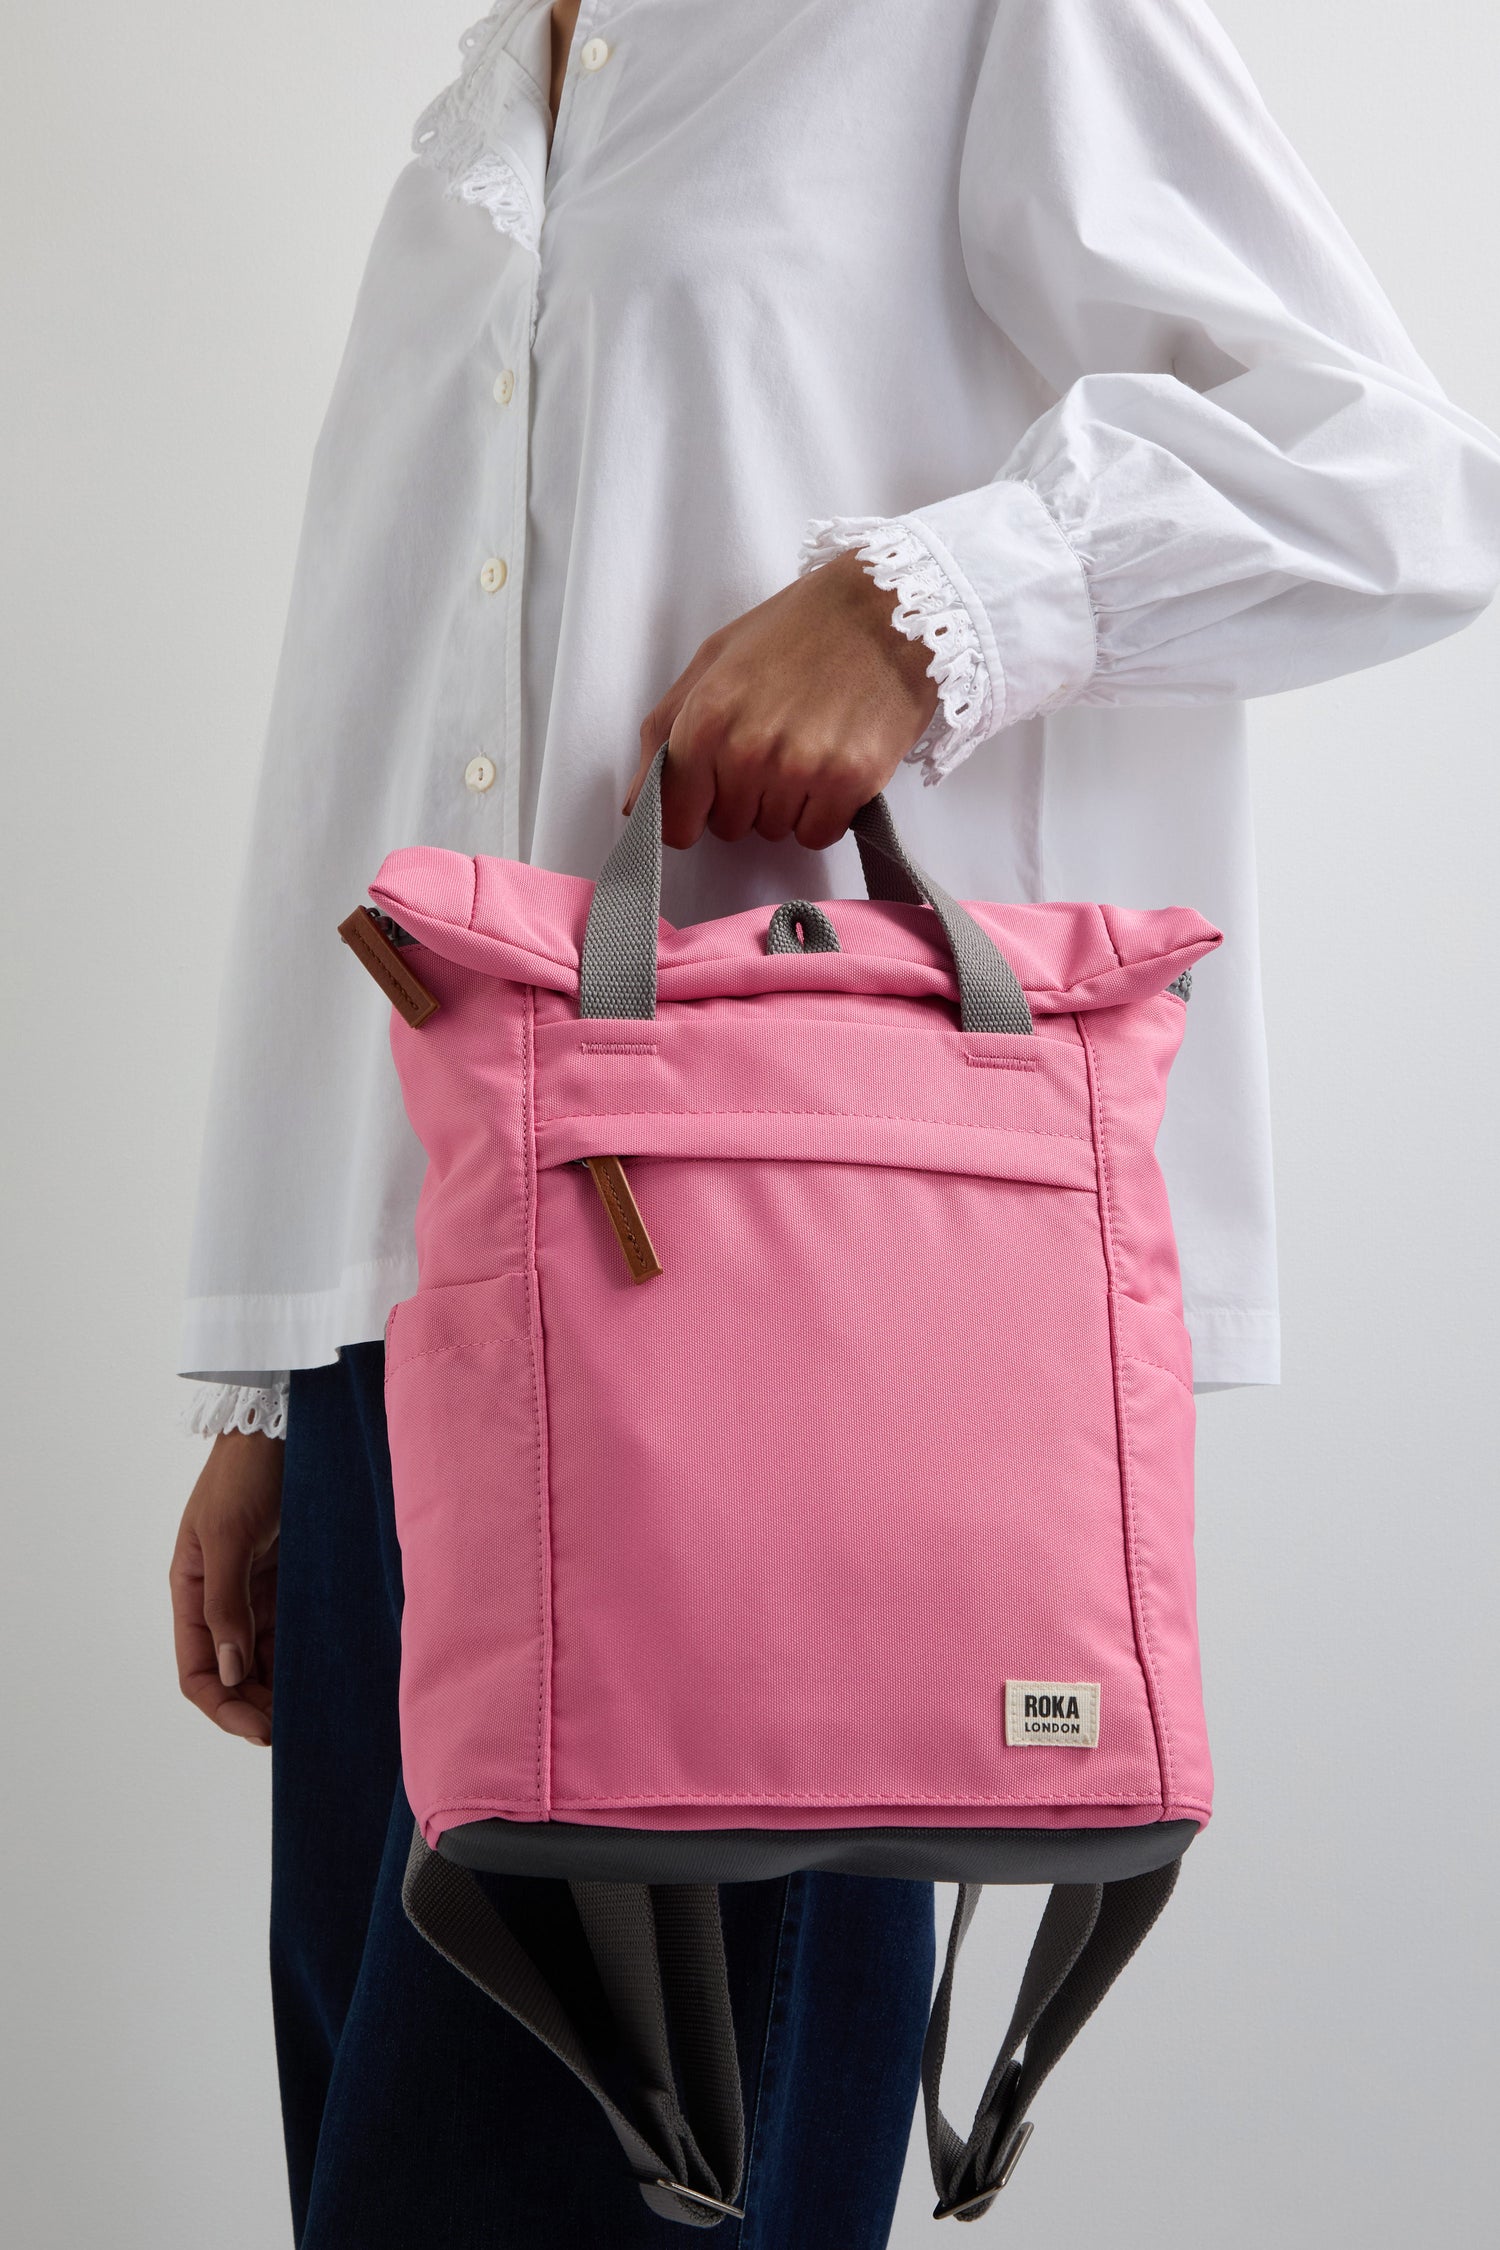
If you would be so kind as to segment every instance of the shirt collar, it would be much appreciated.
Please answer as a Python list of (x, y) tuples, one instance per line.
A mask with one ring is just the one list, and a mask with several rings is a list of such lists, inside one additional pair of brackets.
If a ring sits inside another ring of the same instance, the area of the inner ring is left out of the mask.
[(463, 34), (459, 44), (465, 61), (458, 77), (423, 113), (414, 129), (413, 148), (418, 159), (439, 174), (449, 195), (486, 210), (496, 229), (534, 252), (539, 244), (550, 133), (550, 113), (546, 88), (550, 75), (550, 0), (500, 0), (489, 16)]

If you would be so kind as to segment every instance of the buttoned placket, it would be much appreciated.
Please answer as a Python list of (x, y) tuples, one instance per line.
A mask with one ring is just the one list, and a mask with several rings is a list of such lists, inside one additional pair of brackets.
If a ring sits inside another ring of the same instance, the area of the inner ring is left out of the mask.
[(526, 554), (531, 339), (536, 305), (537, 260), (528, 259), (529, 278), (523, 302), (495, 340), (494, 363), (489, 389), (498, 458), (503, 468), (496, 490), (504, 495), (504, 524), (495, 557), (507, 566), (493, 592), (482, 590), (474, 597), (484, 604), (504, 604), (502, 624), (505, 658), (501, 816), (502, 854), (519, 857), (522, 617)]
[(475, 374), (489, 428), (475, 550), (459, 563), (466, 580), (453, 655), (460, 666), (454, 723), (462, 728), (461, 740), (448, 749), (458, 764), (450, 782), (482, 826), (474, 835), (474, 848), (517, 857), (519, 843), (520, 639), (521, 596), (524, 585), (531, 329), (536, 299), (536, 257), (510, 240)]
[[(592, 89), (609, 74), (616, 50), (604, 31), (618, 0), (584, 0), (575, 28), (556, 123), (551, 133), (536, 249), (524, 259), (525, 295), (501, 287), (489, 335), (485, 383), (493, 414), (491, 504), (484, 521), (493, 544), (474, 564), (472, 599), (479, 607), (479, 635), (483, 646), (491, 608), (498, 606), (496, 642), (501, 658), (499, 739), (477, 710), (461, 779), (476, 808), (498, 813), (500, 854), (520, 857), (522, 633), (529, 491), (531, 374), (544, 270), (549, 192), (558, 172), (591, 142), (602, 106)], [(480, 698), (493, 680), (491, 666), (478, 664)], [(512, 265), (522, 268), (521, 245), (509, 244)]]

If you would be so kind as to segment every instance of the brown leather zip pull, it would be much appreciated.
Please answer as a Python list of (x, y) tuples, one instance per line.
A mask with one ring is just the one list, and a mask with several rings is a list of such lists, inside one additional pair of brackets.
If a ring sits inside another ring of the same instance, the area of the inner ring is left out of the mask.
[(632, 1282), (639, 1284), (662, 1274), (663, 1269), (646, 1228), (620, 1159), (613, 1156), (593, 1156), (584, 1160), (615, 1231), (626, 1260)]
[(420, 1027), (439, 1009), (439, 1001), (406, 964), (382, 926), (382, 919), (373, 908), (358, 908), (338, 926), (338, 935), (373, 977), (405, 1021), (414, 1028)]

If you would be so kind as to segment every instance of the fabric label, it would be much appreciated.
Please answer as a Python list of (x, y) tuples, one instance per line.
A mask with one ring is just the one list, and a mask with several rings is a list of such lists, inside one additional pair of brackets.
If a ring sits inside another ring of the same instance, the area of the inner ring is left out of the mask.
[(1008, 1746), (1096, 1748), (1099, 1740), (1100, 1684), (1027, 1681), (1006, 1682), (1006, 1741)]

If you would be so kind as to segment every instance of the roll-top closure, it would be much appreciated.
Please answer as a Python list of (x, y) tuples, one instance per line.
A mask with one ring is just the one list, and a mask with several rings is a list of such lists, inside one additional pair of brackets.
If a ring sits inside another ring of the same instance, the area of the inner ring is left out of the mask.
[[(773, 992), (823, 992), (959, 999), (952, 961), (931, 908), (857, 899), (821, 901), (839, 937), (840, 952), (775, 952), (765, 944), (775, 903), (685, 928), (660, 924), (658, 993), (662, 1003)], [(594, 886), (590, 880), (511, 862), (417, 846), (388, 856), (370, 890), (373, 899), (419, 941), (447, 960), (511, 982), (576, 996), (583, 936)], [(965, 901), (976, 922), (993, 935), (1013, 967), (1034, 1013), (1051, 1014), (1117, 1006), (1156, 995), (1221, 942), (1220, 932), (1189, 908), (1128, 909), (1083, 902), (1005, 905)]]

